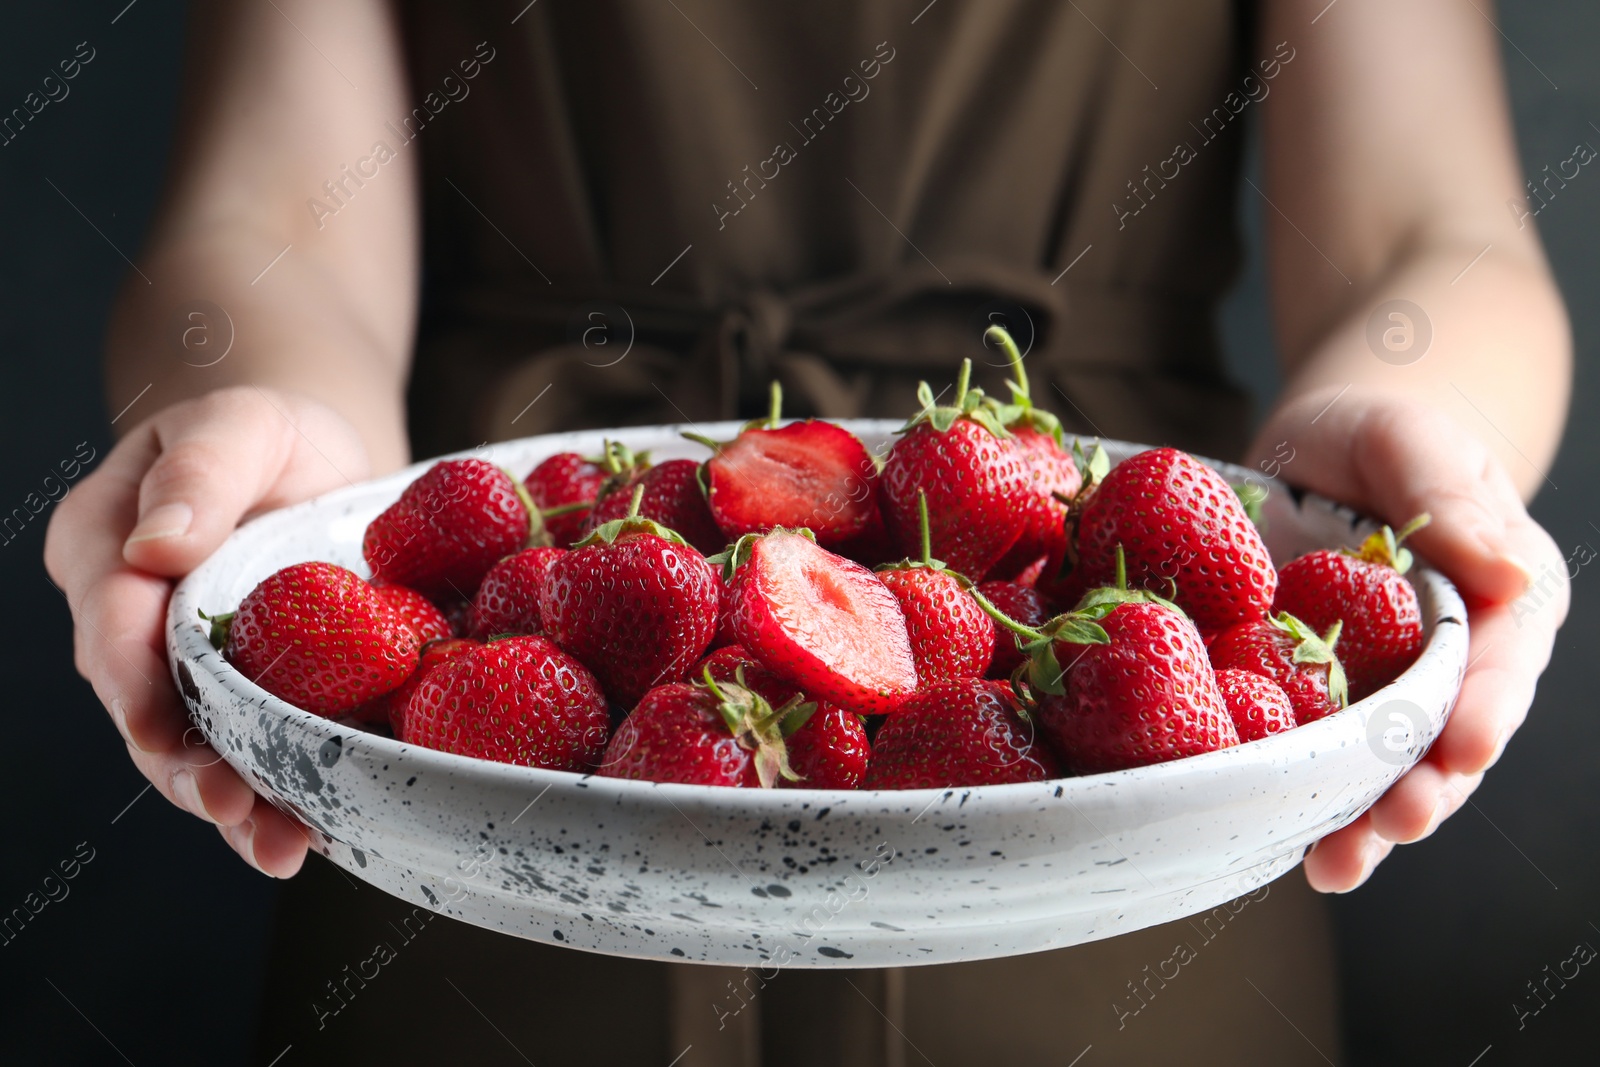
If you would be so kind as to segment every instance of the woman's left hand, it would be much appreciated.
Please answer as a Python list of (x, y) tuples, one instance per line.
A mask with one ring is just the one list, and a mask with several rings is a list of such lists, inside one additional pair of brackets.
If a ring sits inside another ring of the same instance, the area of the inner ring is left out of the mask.
[[(1356, 387), (1337, 397), (1334, 389), (1320, 389), (1292, 399), (1276, 410), (1259, 435), (1251, 458), (1285, 479), (1397, 527), (1425, 511), (1433, 520), (1406, 543), (1455, 583), (1469, 607), (1469, 665), (1459, 699), (1442, 733), (1424, 757), (1352, 824), (1321, 840), (1304, 860), (1307, 880), (1319, 892), (1345, 892), (1360, 886), (1395, 846), (1425, 839), (1464, 803), (1525, 718), (1569, 604), (1569, 566), (1550, 535), (1530, 518), (1506, 471), (1484, 445), (1444, 412), (1417, 401)], [(1286, 442), (1294, 457), (1285, 464), (1279, 442)]]

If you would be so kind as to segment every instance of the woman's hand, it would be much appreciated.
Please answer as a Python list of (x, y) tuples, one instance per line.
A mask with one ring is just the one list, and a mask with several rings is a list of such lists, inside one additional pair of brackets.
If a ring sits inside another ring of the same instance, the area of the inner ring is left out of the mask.
[(1337, 389), (1319, 389), (1290, 400), (1267, 421), (1251, 454), (1258, 460), (1272, 458), (1282, 440), (1293, 448), (1293, 459), (1280, 470), (1282, 479), (1343, 502), (1396, 527), (1426, 511), (1433, 521), (1409, 539), (1407, 544), (1455, 583), (1469, 607), (1470, 664), (1458, 701), (1442, 733), (1425, 756), (1356, 821), (1319, 842), (1304, 862), (1308, 882), (1322, 892), (1345, 892), (1360, 886), (1394, 846), (1424, 839), (1464, 803), (1526, 715), (1568, 607), (1568, 567), (1552, 538), (1530, 518), (1507, 473), (1486, 447), (1451, 418), (1424, 403), (1357, 386), (1335, 401)]
[(295, 394), (249, 386), (225, 389), (168, 407), (132, 431), (57, 507), (47, 533), (44, 563), (66, 595), (75, 623), (75, 664), (109, 712), (139, 770), (173, 804), (216, 825), (233, 849), (264, 873), (285, 878), (298, 870), (308, 846), (304, 830), (262, 798), (207, 745), (172, 685), (165, 648), (165, 615), (173, 583), (212, 553), (245, 517), (304, 499), (368, 475), (368, 455), (355, 428), (329, 407)]

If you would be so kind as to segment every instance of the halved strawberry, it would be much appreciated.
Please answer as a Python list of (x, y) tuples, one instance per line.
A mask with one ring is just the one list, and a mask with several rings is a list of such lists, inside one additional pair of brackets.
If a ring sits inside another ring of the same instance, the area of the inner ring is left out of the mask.
[(817, 698), (862, 714), (890, 712), (898, 701), (916, 689), (918, 680), (904, 615), (895, 596), (875, 574), (860, 565), (826, 551), (804, 534), (781, 530), (744, 537), (729, 551), (733, 598), (732, 627), (739, 640), (761, 663)]
[(853, 433), (831, 422), (809, 419), (779, 426), (782, 396), (778, 382), (772, 382), (772, 407), (768, 417), (748, 423), (732, 442), (718, 442), (690, 432), (683, 436), (709, 446), (714, 454), (702, 469), (710, 511), (728, 541), (778, 528), (809, 528), (823, 547), (836, 550), (866, 531), (877, 509), (877, 467), (867, 449)]

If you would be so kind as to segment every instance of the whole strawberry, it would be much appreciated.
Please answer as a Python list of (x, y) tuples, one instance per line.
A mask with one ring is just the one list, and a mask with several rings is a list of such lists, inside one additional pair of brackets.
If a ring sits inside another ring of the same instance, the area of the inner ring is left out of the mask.
[(372, 704), (364, 706), (382, 711), (382, 718), (370, 717), (363, 720), (371, 722), (386, 721), (394, 738), (403, 740), (406, 709), (411, 698), (429, 673), (441, 664), (481, 645), (480, 641), (464, 638), (447, 637), (423, 644), (416, 668), (402, 685)]
[(918, 678), (905, 618), (895, 596), (877, 575), (858, 564), (828, 552), (804, 534), (781, 530), (742, 538), (728, 553), (728, 565), (733, 568), (731, 625), (736, 637), (762, 664), (816, 698), (860, 714), (886, 713), (917, 688)]
[(529, 634), (542, 632), (542, 625), (539, 613), (539, 595), (549, 568), (568, 551), (557, 547), (536, 547), (523, 550), (507, 557), (495, 564), (484, 577), (474, 598), (472, 611), (473, 635), (481, 640), (499, 634)]
[(607, 522), (550, 565), (539, 595), (539, 616), (549, 637), (592, 669), (613, 702), (631, 708), (651, 687), (681, 680), (709, 646), (717, 626), (719, 592), (714, 568), (675, 532), (639, 515), (639, 503), (645, 489), (637, 487), (628, 517)]
[(1092, 590), (1073, 612), (1047, 622), (1027, 648), (1034, 660), (1030, 674), (1034, 689), (1045, 694), (1038, 715), (1043, 732), (1067, 766), (1079, 774), (1091, 774), (1159, 763), (1237, 745), (1239, 739), (1214, 677), (1199, 630), (1175, 605), (1148, 591), (1128, 589), (1119, 552), (1114, 586)]
[(362, 551), (376, 582), (410, 586), (438, 603), (470, 598), (484, 574), (496, 561), (530, 543), (530, 536), (543, 537), (543, 529), (523, 486), (500, 468), (476, 458), (437, 462), (403, 491), (398, 501), (380, 514), (366, 529)]
[[(1047, 598), (1035, 588), (1002, 581), (992, 581), (979, 584), (977, 591), (1006, 616), (1026, 627), (1037, 628), (1050, 619), (1054, 613)], [(1002, 626), (995, 626), (991, 623), (994, 641), (991, 663), (988, 673), (992, 678), (1008, 678), (1028, 658), (1022, 650), (1018, 634)]]
[(606, 481), (586, 524), (585, 533), (590, 533), (604, 524), (627, 516), (635, 490), (643, 486), (643, 495), (638, 514), (676, 532), (704, 556), (721, 551), (727, 543), (711, 514), (699, 481), (700, 465), (686, 458), (649, 466), (644, 456), (634, 457), (623, 445), (612, 443), (609, 462), (615, 471)]
[(706, 678), (703, 684), (673, 683), (651, 689), (619, 726), (607, 747), (597, 773), (603, 776), (660, 782), (769, 789), (784, 778), (792, 777), (782, 732), (784, 720), (790, 715), (803, 716), (806, 712), (797, 707), (774, 708), (756, 692), (733, 683), (722, 683)]
[(375, 590), (380, 598), (384, 600), (402, 616), (417, 634), (419, 644), (452, 636), (452, 628), (449, 619), (426, 597), (414, 590), (401, 585), (375, 585)]
[(1287, 611), (1320, 632), (1342, 620), (1337, 656), (1347, 675), (1351, 700), (1360, 700), (1393, 681), (1416, 660), (1424, 644), (1421, 614), (1416, 592), (1404, 576), (1413, 562), (1411, 552), (1401, 545), (1405, 538), (1430, 521), (1424, 514), (1406, 525), (1398, 534), (1387, 526), (1367, 538), (1358, 550), (1319, 550), (1298, 558), (1281, 568), (1273, 610)]
[(907, 789), (1006, 784), (1042, 780), (1061, 776), (1058, 762), (1036, 737), (1032, 722), (1023, 716), (1021, 705), (1007, 683), (970, 679), (936, 684), (911, 697), (881, 725), (874, 740), (872, 758), (862, 785), (866, 789)]
[[(817, 702), (815, 711), (792, 728), (785, 738), (790, 766), (798, 776), (796, 780), (779, 777), (778, 788), (855, 789), (866, 772), (871, 749), (860, 717), (835, 705)], [(694, 671), (696, 678), (708, 672), (712, 680), (743, 685), (761, 695), (775, 709), (795, 702), (810, 703), (811, 699), (791, 683), (767, 670), (740, 645), (728, 645), (710, 654)]]
[(1013, 438), (998, 422), (992, 410), (984, 404), (981, 390), (969, 389), (971, 362), (963, 362), (952, 407), (936, 406), (931, 388), (924, 381), (917, 390), (923, 409), (907, 423), (889, 455), (880, 478), (883, 517), (903, 556), (911, 557), (919, 548), (918, 493), (926, 493), (931, 522), (932, 554), (960, 573), (982, 577), (1017, 541), (1029, 524), (1029, 513), (1019, 504), (1032, 492), (1030, 475)]
[(1179, 449), (1161, 448), (1138, 453), (1114, 467), (1085, 503), (1078, 526), (1078, 553), (1084, 581), (1091, 587), (1111, 583), (1114, 571), (1114, 553), (1119, 544), (1125, 553), (1130, 586), (1164, 591), (1176, 582), (1176, 602), (1203, 633), (1262, 618), (1271, 606), (1277, 582), (1270, 555), (1238, 496), (1219, 473)]
[(275, 572), (246, 595), (235, 612), (212, 618), (212, 641), (238, 671), (268, 692), (304, 710), (333, 718), (399, 687), (417, 664), (419, 640), (411, 623), (362, 578), (346, 569), (324, 561), (295, 564)]
[(985, 333), (985, 343), (996, 343), (1009, 358), (1014, 378), (1007, 383), (1012, 393), (1011, 404), (990, 402), (1001, 425), (1011, 433), (1028, 474), (1029, 490), (1020, 495), (1019, 505), (1027, 514), (1027, 524), (1015, 545), (990, 569), (990, 579), (1015, 579), (1044, 558), (1061, 558), (1065, 553), (1068, 502), (1079, 492), (1083, 478), (1072, 454), (1062, 446), (1062, 428), (1055, 415), (1033, 406), (1029, 382), (1022, 356), (1009, 332), (1000, 326), (991, 326)]
[(604, 459), (587, 458), (576, 453), (564, 452), (550, 456), (537, 465), (525, 480), (525, 485), (534, 504), (544, 513), (545, 526), (554, 545), (565, 547), (581, 538), (592, 506), (609, 472), (603, 467)]
[(1340, 637), (1340, 624), (1336, 622), (1322, 637), (1295, 616), (1283, 613), (1235, 626), (1218, 634), (1209, 646), (1210, 659), (1216, 670), (1239, 669), (1262, 675), (1277, 683), (1289, 697), (1298, 725), (1309, 724), (1348, 705), (1348, 688), (1341, 662), (1333, 650)]
[(609, 735), (609, 716), (604, 696), (596, 679), (584, 666), (543, 636), (519, 636), (492, 641), (450, 657), (426, 673), (404, 709), (403, 733), (405, 742), (452, 753), (518, 765), (570, 771), (588, 771), (599, 761)]
[(1294, 728), (1297, 723), (1289, 697), (1276, 683), (1261, 675), (1238, 669), (1216, 670), (1216, 681), (1241, 743), (1259, 740), (1272, 734)]
[(966, 578), (945, 569), (945, 565), (930, 556), (928, 513), (925, 498), (919, 498), (922, 550), (921, 558), (878, 567), (877, 574), (899, 601), (910, 641), (919, 684), (924, 687), (940, 682), (983, 677), (990, 665), (995, 647), (995, 626), (971, 593), (972, 584)]
[(714, 454), (702, 469), (710, 510), (726, 544), (750, 533), (764, 533), (776, 528), (809, 528), (821, 546), (834, 551), (864, 533), (877, 515), (877, 467), (865, 446), (853, 433), (833, 423), (811, 418), (780, 426), (782, 395), (778, 382), (771, 383), (771, 410), (766, 418), (747, 423), (733, 442), (719, 442), (690, 432), (683, 435), (711, 448)]

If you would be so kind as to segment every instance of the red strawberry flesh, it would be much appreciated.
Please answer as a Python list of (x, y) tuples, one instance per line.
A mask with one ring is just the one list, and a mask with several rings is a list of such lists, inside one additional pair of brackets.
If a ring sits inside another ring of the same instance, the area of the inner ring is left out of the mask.
[(904, 616), (894, 595), (872, 571), (831, 553), (799, 534), (777, 532), (759, 539), (748, 561), (736, 571), (733, 628), (739, 639), (765, 666), (791, 679), (813, 696), (862, 713), (884, 712), (917, 687), (917, 676)]

